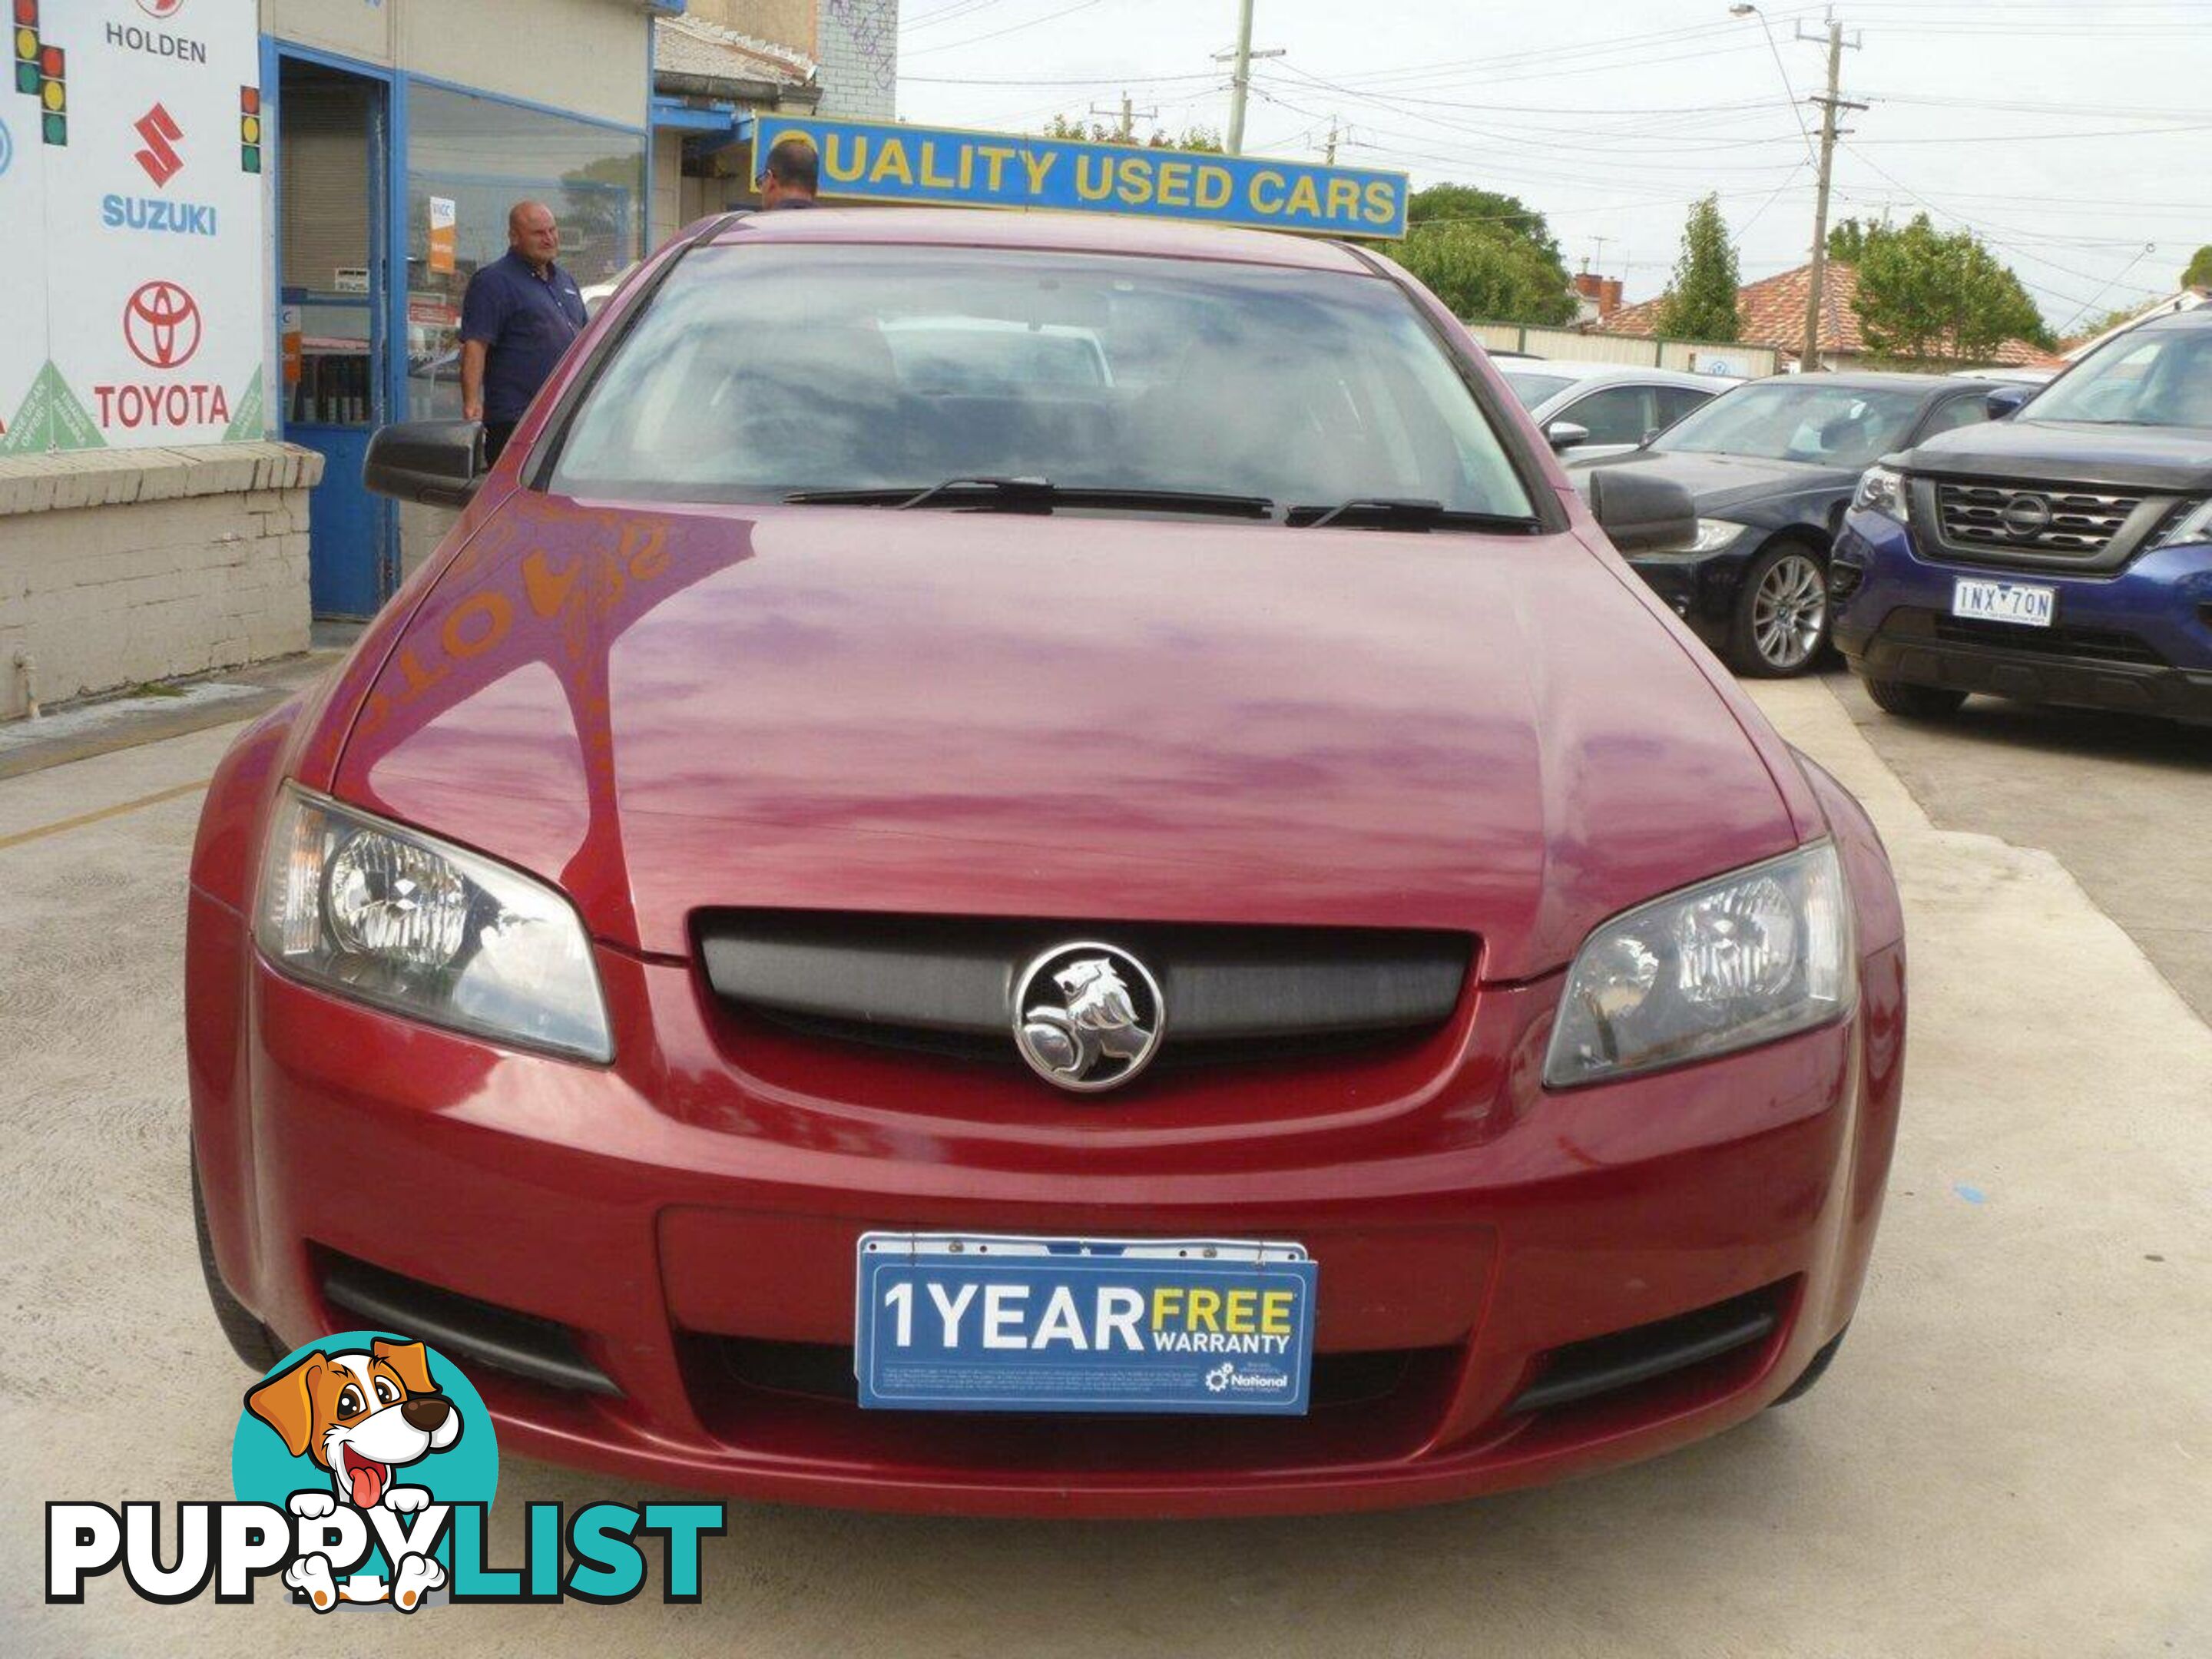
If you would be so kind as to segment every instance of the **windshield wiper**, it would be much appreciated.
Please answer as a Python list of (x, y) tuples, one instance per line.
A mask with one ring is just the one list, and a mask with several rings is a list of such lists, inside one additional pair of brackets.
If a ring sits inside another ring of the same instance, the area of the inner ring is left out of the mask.
[(930, 486), (808, 490), (787, 495), (785, 501), (796, 504), (881, 506), (906, 509), (929, 507), (999, 512), (1048, 514), (1060, 507), (1119, 508), (1137, 511), (1202, 514), (1261, 520), (1272, 518), (1274, 503), (1265, 497), (1147, 489), (1056, 485), (1043, 477), (957, 477)]
[(1541, 528), (1534, 517), (1449, 509), (1435, 500), (1413, 498), (1356, 497), (1333, 506), (1302, 505), (1289, 508), (1285, 522), (1294, 527), (1317, 527), (1335, 524), (1401, 531), (1424, 532), (1437, 529), (1484, 531), (1508, 533), (1534, 533)]

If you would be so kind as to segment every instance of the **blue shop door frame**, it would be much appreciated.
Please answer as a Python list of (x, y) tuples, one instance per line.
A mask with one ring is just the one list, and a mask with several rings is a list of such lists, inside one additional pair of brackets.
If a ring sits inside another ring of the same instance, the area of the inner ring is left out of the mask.
[[(276, 42), (264, 41), (264, 108), (274, 118), (278, 311), (275, 322), (285, 389), (279, 404), (281, 436), (325, 457), (324, 477), (310, 495), (310, 604), (316, 617), (364, 618), (374, 615), (398, 585), (399, 558), (396, 505), (367, 490), (361, 479), (368, 443), (376, 428), (389, 420), (392, 384), (390, 268), (393, 86), (388, 72)], [(295, 239), (316, 246), (326, 258), (313, 269), (288, 269), (288, 250), (295, 241), (287, 213), (321, 216), (323, 234)], [(350, 234), (331, 231), (366, 216), (356, 254)], [(265, 88), (276, 88), (273, 112)]]

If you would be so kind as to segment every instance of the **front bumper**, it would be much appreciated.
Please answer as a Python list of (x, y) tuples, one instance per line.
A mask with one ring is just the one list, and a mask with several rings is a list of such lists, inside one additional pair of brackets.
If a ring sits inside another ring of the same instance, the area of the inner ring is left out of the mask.
[[(2029, 701), (2197, 720), (2212, 720), (2212, 546), (2181, 546), (2147, 554), (2113, 574), (2091, 577), (1928, 560), (1904, 528), (1879, 515), (1855, 513), (1848, 518), (1831, 564), (1834, 639), (1854, 672), (1871, 678)], [(2049, 629), (1996, 624), (1968, 624), (1949, 616), (1954, 583), (1961, 576), (2024, 581), (2057, 589), (2056, 625)]]
[[(288, 1344), (368, 1322), (331, 1292), (364, 1271), (446, 1291), (557, 1329), (610, 1388), (564, 1387), (464, 1360), (512, 1449), (637, 1480), (776, 1499), (899, 1510), (1011, 1515), (1216, 1516), (1373, 1507), (1462, 1497), (1590, 1471), (1668, 1449), (1735, 1424), (1771, 1401), (1849, 1317), (1863, 1278), (1893, 1138), (1903, 1031), (1902, 954), (1885, 951), (1863, 963), (1862, 1003), (1847, 1022), (1713, 1063), (1553, 1097), (1535, 1086), (1559, 981), (1471, 992), (1437, 1076), (1394, 1099), (1354, 1100), (1281, 1136), (1122, 1132), (1110, 1107), (1049, 1100), (1020, 1125), (812, 1099), (733, 1063), (714, 1006), (687, 965), (601, 952), (621, 1059), (606, 1069), (522, 1055), (340, 1001), (277, 976), (255, 957), (237, 915), (196, 892), (189, 943), (195, 1140), (223, 1279)], [(850, 1357), (854, 1237), (870, 1228), (1297, 1238), (1320, 1261), (1316, 1410), (1306, 1419), (1038, 1419), (864, 1413), (822, 1383), (823, 1361)], [(1572, 1345), (1724, 1304), (1769, 1308), (1771, 1331), (1705, 1363), (1553, 1408), (1512, 1408)]]
[(1765, 538), (1747, 526), (1742, 534), (1723, 547), (1705, 552), (1667, 552), (1630, 556), (1626, 562), (1664, 603), (1712, 649), (1724, 652), (1735, 617), (1746, 568)]

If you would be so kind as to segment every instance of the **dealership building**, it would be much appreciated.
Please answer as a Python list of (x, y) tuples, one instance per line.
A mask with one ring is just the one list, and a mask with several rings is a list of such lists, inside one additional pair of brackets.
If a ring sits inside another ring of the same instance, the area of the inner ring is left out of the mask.
[(609, 283), (687, 218), (750, 199), (751, 116), (769, 111), (887, 119), (894, 114), (898, 0), (0, 0), (9, 9), (11, 79), (0, 95), (0, 720), (56, 700), (304, 650), (311, 617), (371, 615), (443, 532), (444, 516), (368, 495), (359, 479), (369, 434), (386, 421), (459, 414), (457, 321), (469, 276), (505, 252), (507, 207), (523, 197), (546, 201), (562, 224), (563, 264), (586, 288)]

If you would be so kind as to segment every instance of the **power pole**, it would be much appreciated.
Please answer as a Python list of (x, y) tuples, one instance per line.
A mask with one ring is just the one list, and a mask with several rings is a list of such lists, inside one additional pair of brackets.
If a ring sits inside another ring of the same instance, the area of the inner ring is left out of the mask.
[[(1815, 222), (1810, 260), (1807, 316), (1800, 372), (1814, 372), (1820, 367), (1820, 327), (1822, 313), (1833, 150), (1838, 136), (1838, 116), (1839, 109), (1864, 110), (1867, 105), (1844, 100), (1839, 96), (1841, 54), (1847, 43), (1855, 51), (1862, 46), (1859, 36), (1845, 42), (1843, 26), (1831, 7), (1826, 21), (1827, 70), (1826, 94), (1811, 100), (1821, 105), (1824, 112), (1820, 151)], [(1820, 34), (1806, 34), (1800, 24), (1796, 38), (1820, 41)]]
[(1253, 0), (1240, 0), (1237, 45), (1231, 52), (1214, 54), (1214, 61), (1233, 60), (1231, 106), (1225, 149), (1228, 155), (1239, 155), (1242, 152), (1252, 58), (1284, 57), (1285, 49), (1252, 51)]
[[(1326, 166), (1335, 166), (1337, 149), (1340, 139), (1340, 123), (1336, 118), (1333, 118), (1325, 148)], [(1342, 135), (1346, 139), (1349, 139), (1349, 133), (1347, 130)]]
[(1231, 155), (1242, 155), (1249, 85), (1254, 10), (1253, 0), (1240, 0), (1238, 30), (1232, 75), (1232, 99), (1225, 150)]
[[(1159, 115), (1158, 108), (1138, 111), (1133, 110), (1131, 96), (1125, 90), (1121, 98), (1117, 130), (1119, 141), (1126, 144), (1133, 142), (1133, 121), (1138, 117), (1157, 120)], [(1115, 116), (1116, 112), (1109, 108), (1103, 110), (1093, 104), (1088, 112), (1094, 116)]]

